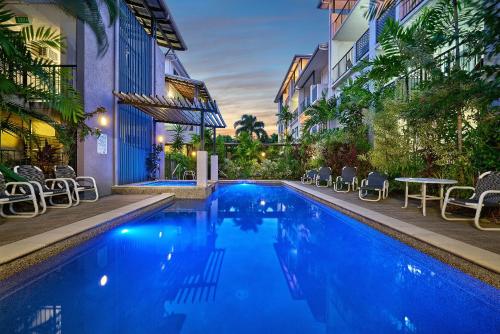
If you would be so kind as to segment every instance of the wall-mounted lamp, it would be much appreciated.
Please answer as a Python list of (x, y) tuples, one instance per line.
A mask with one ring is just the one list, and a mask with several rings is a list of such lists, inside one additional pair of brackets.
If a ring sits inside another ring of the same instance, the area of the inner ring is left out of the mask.
[(98, 120), (98, 121), (100, 125), (100, 126), (105, 127), (108, 125), (108, 119), (105, 115), (101, 115)]
[(157, 137), (157, 142), (161, 144), (165, 143), (164, 142), (164, 136), (160, 135)]

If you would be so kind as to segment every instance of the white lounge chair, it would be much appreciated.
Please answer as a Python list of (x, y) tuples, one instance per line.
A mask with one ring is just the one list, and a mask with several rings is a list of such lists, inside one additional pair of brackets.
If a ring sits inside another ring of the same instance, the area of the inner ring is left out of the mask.
[[(14, 172), (29, 181), (34, 187), (35, 192), (39, 195), (42, 209), (41, 214), (45, 213), (47, 209), (47, 203), (45, 199), (48, 198), (51, 208), (70, 208), (73, 204), (71, 189), (67, 180), (65, 179), (45, 179), (44, 175), (41, 169), (35, 166), (28, 165), (14, 166)], [(61, 204), (53, 202), (53, 197), (65, 197), (68, 199), (68, 203)]]
[[(317, 187), (328, 187), (332, 185), (332, 171), (330, 167), (320, 167), (316, 176), (315, 183)], [(322, 184), (322, 183), (327, 183), (323, 185)]]
[[(480, 226), (480, 216), (483, 207), (500, 207), (500, 172), (491, 172), (482, 173), (479, 177), (475, 188), (468, 186), (455, 186), (451, 187), (447, 190), (441, 212), (443, 219), (450, 221), (474, 221), (475, 227), (481, 230), (500, 231), (500, 227), (494, 227), (488, 228)], [(452, 218), (447, 216), (446, 209), (448, 205), (452, 205), (476, 210), (474, 218)], [(470, 198), (466, 199), (455, 198), (450, 196), (453, 191), (459, 189), (465, 190), (463, 189), (473, 190), (474, 192)]]
[[(348, 167), (346, 166), (342, 168), (341, 176), (338, 176), (334, 184), (334, 191), (337, 192), (343, 192), (347, 193), (351, 190), (353, 191), (357, 190), (358, 186), (358, 180), (356, 175), (357, 173), (357, 168), (355, 167)], [(343, 191), (344, 185), (346, 185), (348, 189), (344, 190)]]
[(305, 174), (301, 177), (301, 183), (304, 184), (312, 184), (315, 180), (318, 173), (318, 171), (316, 170), (307, 170)]
[[(28, 182), (12, 182), (6, 183), (4, 176), (0, 171), (0, 215), (5, 218), (31, 218), (37, 216), (39, 213), (39, 209), (35, 191), (33, 185)], [(19, 203), (22, 202), (31, 202), (33, 206), (33, 211), (23, 212), (19, 212), (14, 209), (14, 203)], [(4, 205), (8, 205), (9, 214), (4, 212)]]
[[(388, 197), (389, 183), (387, 175), (376, 172), (370, 172), (367, 179), (362, 179), (358, 194), (360, 199), (366, 201), (379, 201)], [(378, 192), (378, 199), (371, 199), (367, 198), (369, 192)]]
[[(99, 198), (98, 187), (97, 189), (96, 181), (94, 177), (86, 176), (77, 176), (75, 170), (71, 166), (63, 165), (53, 167), (56, 178), (61, 179), (66, 179), (70, 185), (72, 191), (73, 201), (75, 206), (82, 202), (96, 202)], [(84, 193), (86, 192), (90, 192), (94, 193), (94, 199), (84, 199), (86, 200), (80, 198), (80, 193)]]

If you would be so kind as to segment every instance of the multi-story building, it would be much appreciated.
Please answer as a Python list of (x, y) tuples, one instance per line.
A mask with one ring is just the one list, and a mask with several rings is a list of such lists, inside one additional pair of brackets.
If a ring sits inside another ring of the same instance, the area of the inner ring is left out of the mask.
[[(287, 130), (291, 132), (295, 140), (301, 136), (300, 124), (304, 121), (303, 111), (307, 108), (307, 103), (312, 103), (321, 95), (312, 96), (314, 87), (326, 93), (327, 98), (339, 93), (343, 83), (357, 75), (352, 70), (354, 66), (364, 59), (372, 60), (381, 52), (378, 39), (388, 19), (392, 18), (406, 24), (410, 22), (417, 16), (421, 9), (429, 4), (433, 0), (406, 0), (398, 3), (379, 17), (370, 21), (366, 16), (370, 0), (347, 0), (343, 1), (329, 0), (320, 0), (317, 7), (329, 11), (329, 42), (325, 45), (320, 45), (309, 59), (309, 63), (298, 76), (294, 83), (299, 102), (297, 106), (292, 100), (290, 104), (286, 103), (290, 92), (284, 89), (289, 87), (290, 70), (286, 76), (284, 82), (275, 101), (278, 105), (278, 110), (281, 110), (282, 105), (291, 105), (290, 110), (297, 108), (297, 119), (292, 122)], [(278, 122), (278, 131), (281, 139), (286, 131), (283, 122)], [(335, 128), (339, 126), (335, 119), (328, 122), (328, 128)], [(311, 74), (315, 73), (313, 81)], [(317, 127), (311, 130), (316, 131)]]
[(299, 92), (296, 88), (296, 84), (298, 79), (311, 58), (311, 55), (295, 55), (286, 73), (274, 102), (278, 104), (278, 114), (286, 105), (293, 116), (292, 120), (288, 122), (280, 121), (277, 122), (279, 140), (282, 141), (286, 135), (290, 135), (295, 139), (300, 138), (299, 106)]
[[(186, 71), (175, 55), (175, 51), (183, 51), (187, 49), (170, 12), (164, 0), (117, 0), (120, 14), (113, 26), (104, 21), (105, 31), (109, 45), (106, 53), (99, 54), (95, 34), (88, 25), (67, 13), (52, 1), (17, 0), (7, 2), (7, 8), (16, 14), (16, 21), (50, 28), (64, 36), (66, 46), (65, 53), (49, 48), (40, 53), (51, 60), (51, 68), (63, 68), (72, 73), (70, 84), (80, 93), (83, 101), (84, 111), (88, 113), (103, 107), (107, 113), (87, 120), (88, 127), (101, 129), (100, 137), (90, 136), (79, 142), (74, 165), (80, 175), (95, 176), (101, 194), (110, 194), (112, 186), (144, 181), (148, 178), (146, 160), (154, 143), (163, 143), (167, 137), (165, 123), (187, 124), (189, 133), (197, 133), (196, 125), (223, 126), (223, 121), (218, 112), (215, 116), (202, 112), (196, 113), (196, 107), (219, 111), (214, 102), (206, 103), (210, 98), (204, 84), (190, 79)], [(3, 131), (1, 135), (1, 157), (4, 164), (8, 158), (11, 164), (36, 163), (36, 153), (41, 147), (32, 147), (24, 139), (13, 136)], [(49, 125), (35, 119), (19, 120), (21, 126), (28, 127), (34, 135), (55, 147), (60, 147), (55, 130)], [(54, 85), (67, 84), (67, 80), (62, 80), (58, 75), (59, 71), (54, 71)], [(175, 90), (185, 99), (168, 99), (168, 95), (175, 95)], [(102, 16), (105, 21), (109, 18), (103, 6)], [(163, 105), (151, 100), (160, 97)], [(134, 97), (143, 101), (145, 105), (134, 101)], [(61, 159), (55, 159), (54, 164), (59, 164)], [(27, 78), (27, 85), (34, 79)]]
[(366, 15), (370, 2), (369, 0), (348, 0), (344, 1), (324, 0), (319, 0), (318, 8), (329, 11), (330, 47), (330, 62), (331, 66), (330, 87), (333, 95), (339, 92), (343, 83), (349, 78), (357, 74), (352, 72), (352, 68), (362, 60), (365, 59), (373, 60), (381, 51), (379, 44), (379, 38), (388, 19), (390, 18), (400, 21), (403, 25), (412, 21), (418, 14), (423, 7), (432, 2), (432, 0), (405, 0), (399, 2), (377, 18), (370, 21)]
[[(298, 133), (299, 137), (303, 135), (304, 128), (303, 126), (307, 117), (305, 114), (306, 109), (315, 104), (324, 97), (328, 97), (329, 72), (328, 67), (328, 43), (319, 44), (313, 53), (308, 63), (301, 73), (296, 82), (296, 89), (299, 93), (299, 116)], [(310, 130), (314, 132), (318, 131), (320, 125), (316, 125)]]

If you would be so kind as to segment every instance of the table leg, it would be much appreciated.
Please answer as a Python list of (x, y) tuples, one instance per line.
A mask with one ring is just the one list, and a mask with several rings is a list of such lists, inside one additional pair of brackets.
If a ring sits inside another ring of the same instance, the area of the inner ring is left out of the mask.
[(443, 206), (444, 192), (444, 185), (442, 184), (440, 184), (440, 208), (444, 207)]
[(404, 204), (403, 208), (407, 208), (408, 204), (408, 182), (405, 182), (405, 206)]
[(427, 184), (423, 183), (422, 188), (422, 204), (423, 216), (426, 216), (426, 185)]

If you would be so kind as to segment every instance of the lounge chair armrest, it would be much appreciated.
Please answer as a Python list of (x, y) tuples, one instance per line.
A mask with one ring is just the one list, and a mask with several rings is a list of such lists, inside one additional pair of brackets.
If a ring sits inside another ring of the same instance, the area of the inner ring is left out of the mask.
[(335, 180), (336, 184), (338, 181), (339, 183), (342, 178), (341, 176), (337, 176)]
[[(452, 191), (460, 189), (465, 190), (475, 190), (475, 188), (470, 186), (452, 186), (447, 190), (444, 198), (444, 202), (448, 202), (448, 200)], [(471, 197), (472, 198), (474, 195), (471, 196)]]
[(61, 183), (63, 184), (65, 189), (69, 189), (69, 186), (68, 179), (62, 178), (58, 178), (54, 179), (46, 179), (45, 181), (47, 186), (52, 189), (55, 189), (55, 185), (59, 183), (59, 184)]
[(365, 186), (367, 182), (367, 179), (363, 179), (361, 182), (361, 187)]
[[(16, 191), (18, 188), (18, 186), (23, 186), (28, 187), (29, 191), (29, 195), (35, 195), (35, 193), (34, 186), (29, 182), (10, 182), (6, 184), (6, 189), (8, 189), (11, 185), (13, 190), (5, 192), (9, 195), (19, 195)], [(26, 194), (24, 193), (19, 193), (22, 194)]]
[(80, 180), (83, 181), (88, 182), (94, 186), (95, 188), (96, 186), (96, 181), (94, 177), (86, 176), (80, 176), (75, 178), (77, 179), (75, 180), (80, 181)]
[(483, 203), (485, 196), (486, 196), (490, 194), (500, 194), (500, 190), (486, 190), (488, 191), (484, 191), (479, 197), (478, 202), (478, 206), (481, 207)]

